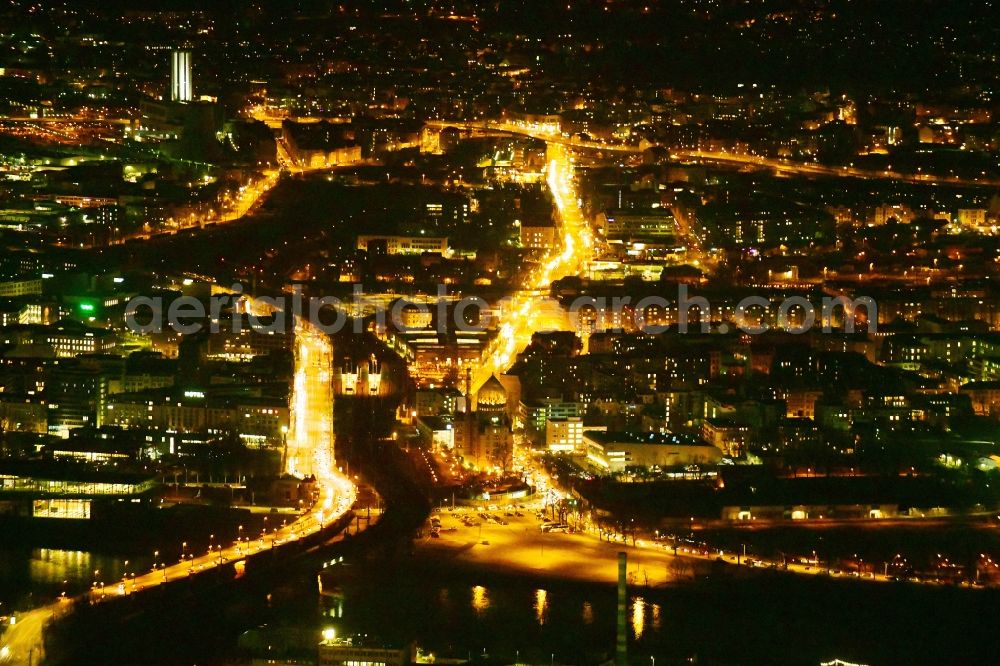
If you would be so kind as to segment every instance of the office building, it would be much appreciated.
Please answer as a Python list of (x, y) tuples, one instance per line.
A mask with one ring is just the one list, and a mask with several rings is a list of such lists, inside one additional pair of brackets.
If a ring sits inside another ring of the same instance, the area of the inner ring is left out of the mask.
[(189, 102), (193, 100), (192, 76), (191, 67), (191, 52), (183, 50), (177, 50), (172, 52), (171, 63), (171, 101), (178, 102)]

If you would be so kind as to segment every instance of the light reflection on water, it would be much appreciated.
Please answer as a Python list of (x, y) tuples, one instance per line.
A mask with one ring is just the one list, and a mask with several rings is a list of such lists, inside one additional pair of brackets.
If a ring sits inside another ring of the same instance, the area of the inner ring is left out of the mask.
[(547, 591), (543, 589), (539, 589), (535, 591), (535, 613), (537, 622), (541, 626), (545, 624), (548, 608)]
[(632, 601), (632, 605), (631, 624), (633, 636), (636, 640), (640, 640), (648, 628), (658, 633), (661, 627), (661, 606), (656, 603), (647, 602), (642, 596), (635, 596)]
[(482, 616), (489, 608), (490, 602), (487, 590), (485, 587), (478, 585), (472, 588), (472, 608), (476, 611), (477, 615)]
[[(348, 601), (341, 624), (347, 632), (368, 632), (375, 626), (385, 640), (402, 645), (412, 641), (441, 655), (464, 658), (488, 652), (494, 664), (551, 664), (576, 664), (593, 663), (613, 655), (616, 638), (616, 591), (613, 585), (578, 585), (574, 582), (486, 576), (456, 580), (453, 570), (443, 566), (438, 576), (427, 575), (427, 569), (418, 569), (420, 575), (383, 577), (356, 569), (357, 578), (347, 585)], [(633, 663), (649, 666), (654, 655), (657, 663), (700, 663), (773, 664), (773, 616), (795, 619), (800, 611), (784, 608), (803, 593), (798, 585), (785, 588), (779, 601), (769, 601), (769, 581), (733, 582), (733, 598), (749, 626), (765, 637), (756, 642), (743, 636), (720, 639), (716, 626), (731, 611), (720, 608), (719, 599), (730, 593), (725, 585), (699, 589), (681, 586), (663, 588), (630, 586), (626, 600), (624, 622)], [(830, 633), (822, 619), (809, 626), (815, 635), (803, 640), (782, 635), (782, 648), (803, 655), (802, 663), (819, 663), (825, 652), (838, 653), (850, 646), (842, 634)], [(857, 654), (859, 663), (877, 663), (869, 654)], [(849, 623), (854, 614), (843, 612), (843, 626), (863, 627)], [(811, 598), (820, 601), (828, 592), (824, 587)], [(758, 611), (760, 603), (772, 603), (766, 614)], [(872, 592), (861, 590), (855, 598), (861, 600)], [(995, 657), (975, 663), (996, 663)], [(923, 663), (917, 658), (904, 663)], [(888, 602), (877, 609), (890, 608)], [(877, 617), (874, 611), (866, 619)]]
[(641, 597), (634, 597), (632, 605), (631, 624), (634, 637), (640, 639), (645, 629), (645, 611), (646, 605), (645, 600)]
[[(659, 632), (663, 621), (662, 608), (660, 604), (650, 602), (641, 596), (632, 596), (630, 600), (630, 611), (629, 622), (633, 639), (640, 640), (648, 631)], [(540, 588), (533, 591), (531, 607), (535, 622), (540, 627), (544, 627), (550, 621), (550, 592)], [(470, 606), (477, 617), (483, 617), (490, 609), (493, 602), (489, 588), (478, 585), (470, 588)], [(583, 625), (594, 625), (595, 621), (594, 605), (589, 601), (583, 601), (580, 607), (579, 620)], [(450, 593), (448, 588), (441, 588), (437, 594), (439, 605), (444, 608), (450, 604)], [(502, 595), (499, 604), (504, 605)]]
[(29, 594), (35, 596), (35, 600), (58, 596), (61, 592), (74, 593), (86, 590), (97, 580), (109, 584), (116, 582), (125, 574), (125, 563), (129, 562), (128, 567), (129, 573), (144, 573), (151, 565), (144, 558), (125, 558), (92, 553), (87, 551), (46, 548), (6, 548), (0, 551), (0, 602), (26, 598)]
[(33, 551), (29, 564), (29, 577), (33, 583), (46, 585), (61, 584), (70, 578), (75, 579), (86, 576), (95, 570), (93, 563), (94, 559), (91, 553), (82, 551), (72, 551), (41, 548)]

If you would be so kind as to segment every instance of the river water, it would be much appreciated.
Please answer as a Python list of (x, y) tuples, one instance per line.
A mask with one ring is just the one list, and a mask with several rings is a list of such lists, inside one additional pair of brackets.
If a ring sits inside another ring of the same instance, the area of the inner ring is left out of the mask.
[(22, 610), (54, 598), (64, 591), (71, 595), (87, 589), (95, 582), (103, 582), (107, 585), (120, 580), (125, 572), (127, 561), (129, 573), (151, 568), (151, 556), (147, 558), (98, 553), (78, 550), (22, 546), (6, 544), (0, 548), (0, 615), (13, 610)]
[[(743, 575), (714, 575), (670, 588), (630, 588), (627, 610), (630, 658), (634, 664), (708, 663), (715, 664), (815, 664), (837, 658), (864, 664), (991, 664), (993, 632), (1000, 593), (992, 591), (791, 577), (767, 571)], [(253, 602), (241, 602), (238, 630), (284, 625), (315, 631), (334, 626), (340, 635), (368, 634), (394, 646), (414, 643), (440, 655), (471, 657), (483, 663), (590, 664), (613, 655), (616, 604), (614, 586), (529, 578), (494, 571), (459, 568), (421, 553), (391, 560), (369, 559), (355, 563), (324, 586), (325, 594), (307, 580), (275, 590), (273, 599), (255, 591)], [(53, 596), (66, 586), (71, 590), (89, 587), (97, 569), (111, 580), (124, 572), (124, 558), (68, 550), (7, 548), (0, 550), (0, 589), (3, 595), (2, 615), (14, 603), (25, 603), (32, 595)], [(235, 650), (237, 630), (219, 641), (222, 651)]]
[[(723, 664), (817, 664), (837, 658), (862, 664), (989, 663), (992, 618), (1000, 595), (996, 591), (973, 590), (795, 577), (778, 572), (716, 573), (669, 588), (630, 587), (626, 618), (632, 664), (702, 663)], [(323, 598), (324, 622), (344, 633), (372, 633), (393, 644), (414, 642), (438, 653), (460, 657), (490, 654), (493, 663), (511, 663), (518, 658), (529, 663), (599, 663), (602, 656), (614, 657), (616, 601), (614, 586), (529, 578), (482, 569), (462, 568), (419, 554), (410, 561), (391, 563), (370, 562), (354, 568), (337, 586), (338, 595)]]

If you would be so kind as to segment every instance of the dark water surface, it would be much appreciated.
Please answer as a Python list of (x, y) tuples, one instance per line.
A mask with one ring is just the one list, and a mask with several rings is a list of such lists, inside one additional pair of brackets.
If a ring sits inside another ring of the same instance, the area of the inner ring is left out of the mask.
[[(1000, 593), (994, 591), (806, 578), (773, 572), (743, 572), (716, 574), (669, 589), (630, 588), (627, 616), (631, 661), (636, 664), (699, 663), (728, 664), (816, 664), (836, 658), (867, 664), (963, 664), (996, 663), (991, 635), (1000, 613)], [(345, 633), (370, 633), (397, 645), (412, 641), (443, 654), (461, 656), (489, 654), (496, 663), (512, 663), (516, 657), (534, 663), (596, 663), (602, 654), (612, 658), (615, 635), (615, 589), (611, 586), (528, 579), (490, 571), (463, 568), (418, 557), (399, 566), (381, 566), (375, 562), (353, 567), (339, 580), (340, 597), (324, 597), (325, 621)]]

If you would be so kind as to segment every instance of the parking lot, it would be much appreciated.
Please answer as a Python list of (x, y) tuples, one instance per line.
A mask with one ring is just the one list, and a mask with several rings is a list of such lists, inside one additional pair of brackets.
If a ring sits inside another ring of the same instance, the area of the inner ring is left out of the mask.
[(692, 565), (699, 563), (687, 558), (676, 558), (661, 549), (639, 549), (599, 540), (595, 535), (576, 533), (558, 528), (542, 532), (543, 521), (536, 513), (536, 509), (526, 505), (520, 509), (516, 504), (513, 508), (499, 507), (495, 510), (462, 507), (435, 511), (421, 537), (420, 547), (443, 558), (455, 558), (464, 561), (517, 571), (599, 582), (613, 582), (617, 580), (617, 553), (625, 549), (629, 554), (628, 575), (632, 584), (660, 585), (679, 577), (693, 575)]

